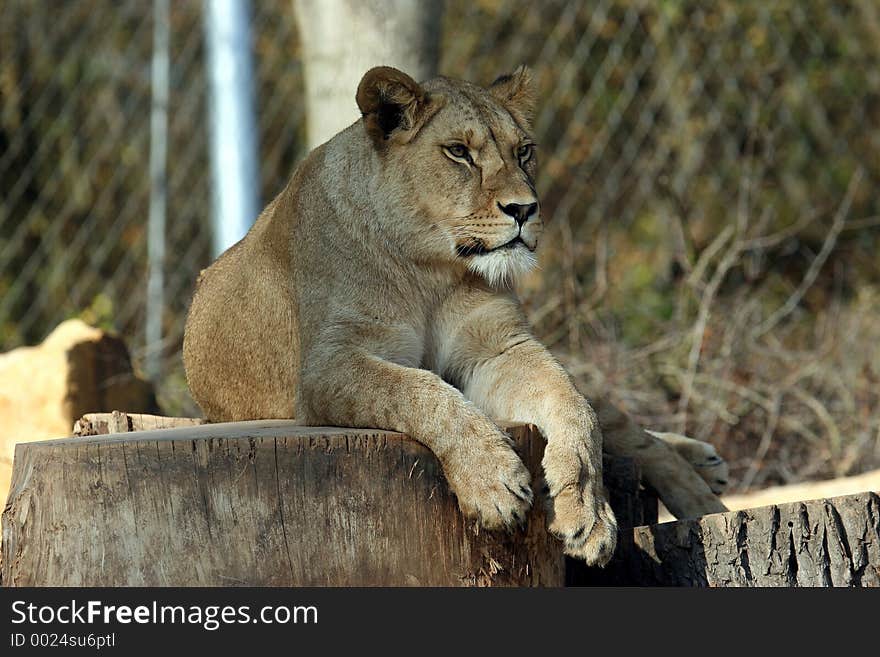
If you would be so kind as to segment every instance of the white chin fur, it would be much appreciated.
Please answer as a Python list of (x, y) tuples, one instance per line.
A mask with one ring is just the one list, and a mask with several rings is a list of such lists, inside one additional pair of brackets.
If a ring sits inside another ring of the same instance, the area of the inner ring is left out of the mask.
[(538, 263), (532, 252), (521, 246), (510, 249), (501, 249), (481, 255), (473, 256), (470, 260), (468, 266), (471, 271), (482, 276), (491, 286), (510, 285), (519, 277), (531, 270)]

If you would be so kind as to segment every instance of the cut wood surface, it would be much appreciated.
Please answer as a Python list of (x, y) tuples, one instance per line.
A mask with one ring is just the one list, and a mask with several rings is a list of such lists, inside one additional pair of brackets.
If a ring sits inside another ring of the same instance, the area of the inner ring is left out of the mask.
[(782, 586), (791, 587), (880, 586), (880, 498), (872, 492), (833, 498), (769, 506), (635, 528), (622, 532), (614, 558), (605, 571), (592, 569), (578, 584), (693, 586)]
[[(433, 455), (425, 447), (399, 434), (376, 430), (300, 427), (289, 421), (256, 421), (188, 427), (28, 443), (17, 446), (10, 498), (3, 516), (2, 583), (7, 586), (126, 585), (192, 586), (197, 585), (562, 585), (566, 579), (560, 543), (546, 533), (542, 503), (535, 503), (526, 532), (482, 532), (461, 516)], [(632, 462), (608, 460), (606, 478), (622, 517), (646, 518), (657, 510), (644, 510)], [(545, 441), (533, 427), (509, 429), (521, 455), (533, 474), (538, 472)]]

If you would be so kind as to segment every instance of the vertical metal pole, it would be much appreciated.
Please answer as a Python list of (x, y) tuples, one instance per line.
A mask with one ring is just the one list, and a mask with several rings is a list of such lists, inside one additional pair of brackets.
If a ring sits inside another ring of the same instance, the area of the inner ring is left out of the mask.
[(162, 324), (164, 307), (164, 279), (165, 235), (167, 204), (167, 146), (169, 79), (169, 0), (154, 0), (153, 51), (151, 69), (151, 109), (149, 170), (150, 174), (150, 194), (148, 228), (148, 279), (145, 342), (145, 369), (149, 378), (155, 382), (161, 376), (162, 335)]
[(213, 182), (213, 244), (215, 256), (220, 254), (243, 237), (258, 214), (258, 185), (257, 144), (253, 89), (253, 68), (250, 38), (250, 4), (248, 0), (205, 0), (205, 22), (211, 95), (210, 109), (212, 178)]

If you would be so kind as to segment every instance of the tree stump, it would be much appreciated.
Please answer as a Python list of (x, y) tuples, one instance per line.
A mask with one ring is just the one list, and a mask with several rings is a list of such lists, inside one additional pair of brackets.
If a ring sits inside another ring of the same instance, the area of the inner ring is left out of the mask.
[[(256, 421), (196, 426), (18, 444), (9, 501), (3, 516), (2, 583), (7, 586), (198, 586), (228, 585), (285, 586), (331, 585), (556, 586), (565, 583), (565, 566), (560, 543), (547, 534), (542, 502), (536, 501), (525, 532), (483, 532), (462, 517), (434, 456), (425, 447), (397, 433), (376, 430), (300, 427), (289, 421)], [(645, 517), (639, 497), (637, 472), (630, 461), (607, 461), (608, 482), (623, 516)], [(519, 452), (532, 472), (538, 474), (545, 441), (532, 426), (509, 429)]]
[(827, 499), (775, 505), (635, 528), (621, 533), (616, 554), (606, 569), (585, 569), (578, 584), (690, 586), (708, 587), (781, 586), (785, 587), (880, 586), (880, 497), (869, 492)]

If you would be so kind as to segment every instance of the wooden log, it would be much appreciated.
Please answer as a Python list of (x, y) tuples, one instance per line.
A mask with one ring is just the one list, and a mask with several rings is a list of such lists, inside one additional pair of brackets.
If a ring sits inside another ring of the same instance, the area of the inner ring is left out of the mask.
[(79, 437), (92, 436), (183, 427), (189, 427), (205, 424), (206, 420), (198, 418), (172, 417), (117, 411), (112, 412), (92, 413), (84, 415), (73, 424), (73, 435)]
[[(2, 583), (7, 586), (232, 585), (443, 585), (448, 586), (563, 585), (566, 571), (559, 542), (546, 533), (543, 503), (534, 504), (526, 533), (482, 532), (461, 516), (433, 455), (423, 446), (397, 433), (374, 430), (299, 427), (288, 421), (252, 421), (29, 443), (17, 446), (11, 493), (3, 518)], [(545, 442), (533, 427), (517, 427), (509, 430), (527, 466), (537, 474)], [(609, 463), (611, 478), (632, 476), (632, 465)], [(627, 480), (619, 497), (635, 508), (631, 493), (638, 486)]]
[[(658, 499), (655, 491), (642, 487), (640, 470), (632, 459), (604, 455), (604, 480), (610, 496), (610, 503), (615, 512), (619, 530), (658, 522)], [(205, 424), (206, 420), (197, 418), (161, 416), (114, 411), (110, 413), (94, 413), (85, 415), (74, 424), (73, 435), (79, 437), (193, 426)], [(504, 425), (508, 429), (513, 429), (516, 425)], [(573, 560), (574, 567), (581, 563)]]
[(591, 569), (577, 584), (727, 587), (761, 586), (810, 587), (848, 586), (869, 587), (880, 586), (880, 497), (869, 492), (827, 499), (775, 505), (635, 528), (622, 533), (614, 558), (605, 570)]
[[(723, 495), (722, 501), (729, 511), (748, 509), (770, 505), (813, 500), (869, 492), (880, 493), (880, 468), (860, 474), (826, 480), (798, 482), (800, 483), (775, 486), (743, 493)], [(668, 522), (675, 519), (666, 509), (661, 509), (659, 522)]]
[(880, 494), (880, 469), (855, 475), (820, 481), (809, 481), (781, 486), (775, 486), (740, 494), (724, 495), (723, 500), (730, 511), (769, 505), (836, 497), (870, 491)]

